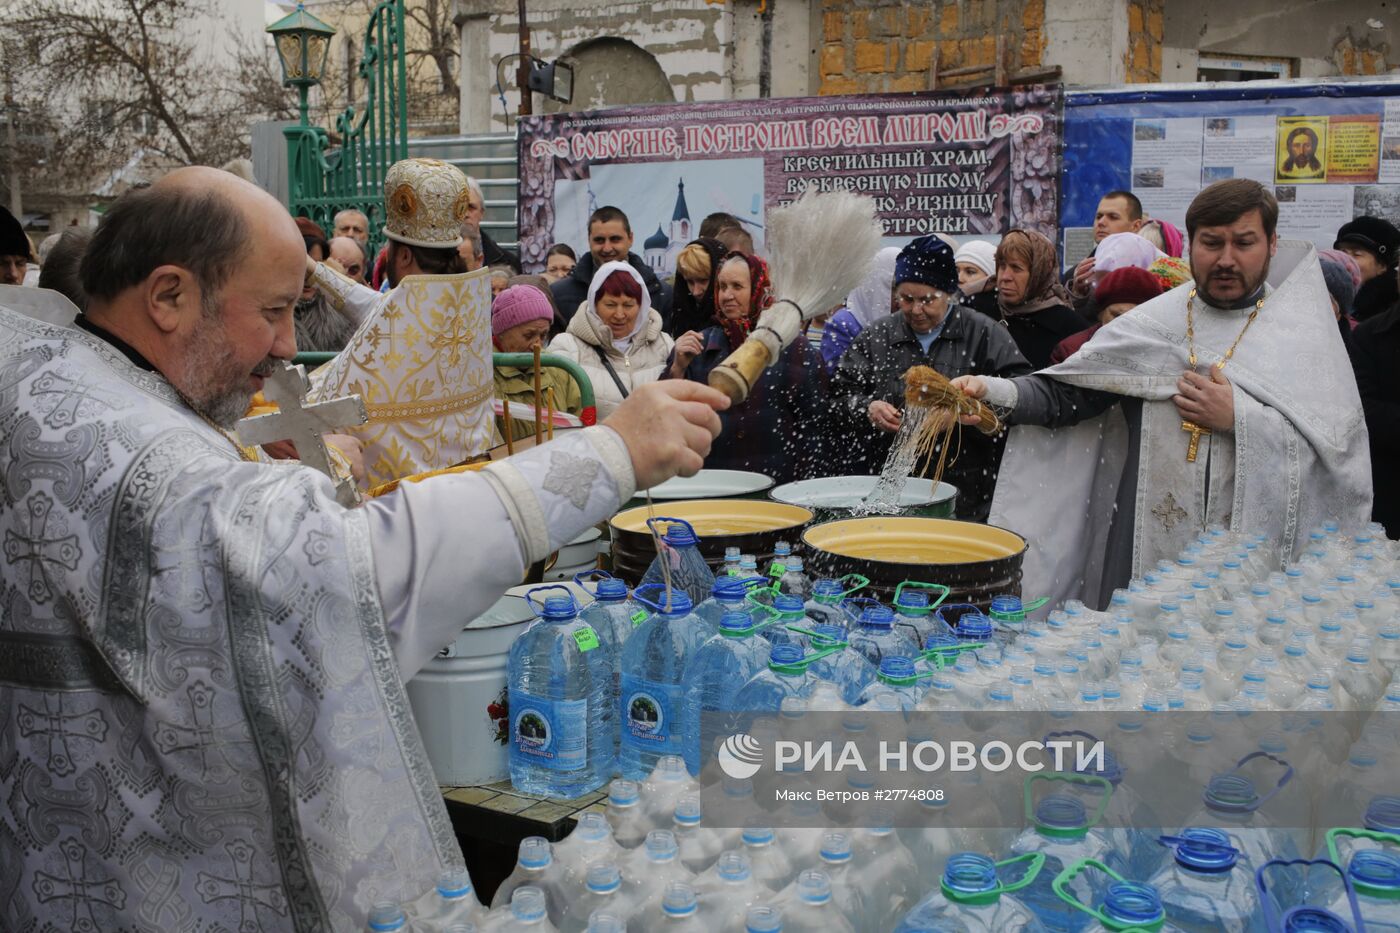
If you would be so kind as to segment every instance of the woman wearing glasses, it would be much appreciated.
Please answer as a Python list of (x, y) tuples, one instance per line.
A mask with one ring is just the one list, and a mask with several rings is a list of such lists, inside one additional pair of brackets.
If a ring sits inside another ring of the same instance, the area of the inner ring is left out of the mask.
[[(913, 365), (927, 365), (949, 378), (967, 374), (1021, 375), (1033, 371), (1006, 330), (992, 319), (951, 302), (959, 283), (951, 246), (934, 235), (914, 240), (898, 254), (892, 294), (897, 313), (876, 321), (863, 330), (840, 360), (832, 386), (842, 405), (856, 458), (851, 467), (854, 472), (879, 473), (902, 421), (905, 372)], [(975, 431), (963, 431), (957, 459), (946, 470), (944, 480), (959, 487), (958, 518), (981, 522), (987, 517), (1005, 436), (988, 437)]]

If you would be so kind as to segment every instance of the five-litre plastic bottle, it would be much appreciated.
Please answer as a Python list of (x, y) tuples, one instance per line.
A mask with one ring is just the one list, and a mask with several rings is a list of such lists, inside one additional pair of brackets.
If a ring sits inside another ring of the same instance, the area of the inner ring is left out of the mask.
[[(683, 591), (671, 592), (670, 605), (666, 605), (664, 591), (659, 594), (661, 601), (650, 605), (656, 610), (653, 616), (635, 630), (623, 650), (618, 712), (621, 731), (619, 769), (624, 777), (635, 780), (645, 778), (663, 755), (683, 755), (683, 702), (685, 687), (684, 674), (687, 662), (707, 638), (707, 629), (693, 613), (691, 600)], [(642, 595), (645, 585), (635, 593), (643, 605), (648, 603)]]
[(667, 523), (665, 533), (660, 542), (659, 552), (644, 575), (638, 588), (669, 585), (674, 591), (686, 594), (692, 606), (698, 604), (710, 595), (714, 582), (714, 574), (698, 550), (698, 539), (690, 523), (674, 518), (659, 517), (647, 519), (647, 526), (655, 532), (659, 523)]

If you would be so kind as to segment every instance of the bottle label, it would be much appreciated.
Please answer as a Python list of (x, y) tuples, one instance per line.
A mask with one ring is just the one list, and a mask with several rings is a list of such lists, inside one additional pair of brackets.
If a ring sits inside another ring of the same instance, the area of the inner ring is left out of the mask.
[(583, 625), (575, 629), (572, 633), (573, 637), (580, 652), (587, 652), (599, 647), (599, 641), (596, 633), (592, 627), (587, 625)]
[(678, 685), (659, 683), (624, 673), (621, 677), (620, 714), (622, 722), (621, 737), (623, 743), (658, 754), (681, 754), (680, 724), (678, 718), (683, 689)]
[(517, 753), (540, 767), (556, 771), (580, 771), (586, 766), (588, 721), (586, 700), (552, 700), (512, 690), (509, 695), (512, 743)]
[(649, 613), (645, 609), (641, 609), (632, 614), (630, 618), (631, 623), (634, 628), (643, 623), (648, 617)]
[(770, 576), (776, 578), (781, 577), (787, 570), (786, 565), (776, 562), (770, 567)]

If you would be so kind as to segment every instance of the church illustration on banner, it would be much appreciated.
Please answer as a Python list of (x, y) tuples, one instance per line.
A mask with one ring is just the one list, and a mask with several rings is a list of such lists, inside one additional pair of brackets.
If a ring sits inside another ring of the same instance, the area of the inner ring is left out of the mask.
[(666, 279), (675, 273), (677, 254), (693, 239), (691, 219), (684, 191), (684, 179), (679, 179), (677, 187), (677, 197), (667, 233), (659, 222), (655, 233), (645, 239), (643, 246), (643, 259), (659, 278)]

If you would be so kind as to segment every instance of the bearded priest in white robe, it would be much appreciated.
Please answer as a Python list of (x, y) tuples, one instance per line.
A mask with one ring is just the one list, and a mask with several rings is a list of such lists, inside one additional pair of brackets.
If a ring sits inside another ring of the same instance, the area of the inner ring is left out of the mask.
[(1099, 330), (1074, 356), (1035, 375), (1010, 379), (964, 377), (953, 381), (968, 394), (1003, 410), (1012, 425), (989, 520), (1028, 539), (1022, 590), (1028, 597), (1080, 598), (1092, 606), (1103, 607), (1114, 589), (1177, 554), (1211, 524), (1263, 538), (1263, 546), (1279, 566), (1297, 557), (1314, 527), (1335, 520), (1344, 531), (1359, 530), (1368, 520), (1372, 496), (1366, 429), (1355, 381), (1335, 321), (1315, 250), (1310, 244), (1276, 239), (1277, 205), (1271, 190), (1249, 179), (1216, 182), (1195, 198), (1186, 216), (1193, 280), (1130, 311)]
[(0, 869), (0, 930), (361, 930), (372, 901), (414, 899), (462, 860), (406, 700), (403, 682), (521, 577), (525, 567), (615, 511), (638, 488), (699, 468), (727, 400), (695, 383), (657, 384), (638, 391), (608, 421), (473, 473), (434, 477), (348, 510), (337, 503), (330, 479), (300, 464), (252, 461), (229, 434), (273, 365), (294, 355), (293, 312), (305, 274), (302, 240), (282, 206), (258, 188), (211, 168), (188, 168), (122, 198), (104, 215), (81, 268), (89, 305), (80, 317), (54, 292), (50, 309), (13, 310), (0, 287)]

